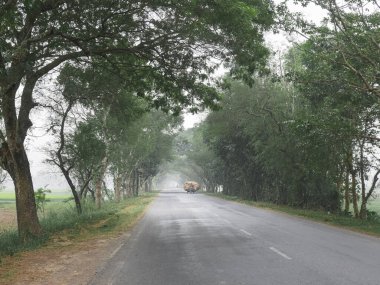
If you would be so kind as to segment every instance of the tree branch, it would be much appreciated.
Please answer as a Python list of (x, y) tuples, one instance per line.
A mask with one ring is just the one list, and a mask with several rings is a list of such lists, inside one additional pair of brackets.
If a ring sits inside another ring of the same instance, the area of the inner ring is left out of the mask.
[(33, 102), (33, 98), (32, 96), (35, 85), (37, 81), (38, 80), (34, 77), (27, 77), (26, 81), (21, 98), (21, 104), (19, 112), (18, 123), (18, 138), (19, 142), (24, 142), (27, 132), (32, 125), (32, 123), (29, 117), (31, 110), (37, 105)]
[(370, 189), (365, 197), (365, 202), (369, 201), (368, 200), (371, 196), (376, 187), (378, 179), (379, 179), (378, 176), (380, 173), (380, 168), (376, 173), (373, 179), (372, 184)]

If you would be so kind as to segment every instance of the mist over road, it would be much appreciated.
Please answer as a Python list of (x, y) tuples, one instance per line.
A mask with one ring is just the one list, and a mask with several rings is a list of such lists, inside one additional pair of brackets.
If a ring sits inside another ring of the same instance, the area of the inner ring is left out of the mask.
[(131, 237), (115, 252), (109, 262), (99, 271), (91, 284), (96, 285), (104, 284), (153, 285), (188, 285), (192, 284), (203, 285), (225, 284), (230, 285), (245, 284), (254, 285), (287, 284), (291, 285), (300, 284), (362, 284), (380, 285), (380, 239), (369, 237), (309, 221), (200, 194), (187, 194), (182, 190), (161, 192), (148, 210), (145, 216), (133, 231)]

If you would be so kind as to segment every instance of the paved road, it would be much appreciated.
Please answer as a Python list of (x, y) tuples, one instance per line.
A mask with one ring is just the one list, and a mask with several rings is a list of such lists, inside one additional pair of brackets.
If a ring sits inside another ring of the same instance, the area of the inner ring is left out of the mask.
[(145, 216), (135, 229), (131, 236), (93, 280), (92, 285), (120, 284), (139, 285), (212, 285), (222, 284), (231, 285), (246, 284), (269, 285), (324, 284), (328, 285), (339, 284), (349, 285), (380, 284), (380, 239), (370, 237), (269, 211), (246, 206), (199, 194), (193, 195), (179, 192), (162, 192), (149, 209)]

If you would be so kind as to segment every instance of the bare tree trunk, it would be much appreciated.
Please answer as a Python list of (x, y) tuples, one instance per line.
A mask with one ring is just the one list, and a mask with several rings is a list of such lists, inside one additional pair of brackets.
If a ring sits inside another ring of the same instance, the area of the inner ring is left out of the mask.
[(133, 171), (128, 172), (130, 173), (125, 173), (125, 192), (126, 198), (132, 197), (133, 195)]
[(13, 154), (15, 158), (15, 174), (16, 174), (14, 183), (16, 192), (16, 202), (17, 214), (18, 230), (21, 241), (24, 242), (32, 237), (40, 236), (42, 233), (42, 229), (39, 223), (38, 218), (35, 200), (32, 178), (31, 175), (29, 162), (23, 146), (17, 153)]
[(75, 203), (76, 207), (77, 213), (80, 214), (82, 213), (82, 209), (81, 202), (80, 198), (76, 190), (76, 188), (74, 184), (71, 179), (70, 175), (69, 175), (68, 171), (65, 170), (67, 169), (61, 168), (62, 173), (63, 173), (65, 178), (69, 185), (74, 198)]
[(363, 220), (367, 219), (367, 202), (364, 198), (364, 200), (362, 200), (360, 208), (359, 215), (360, 219), (364, 219)]
[(74, 103), (74, 102), (70, 100), (67, 107), (65, 111), (62, 115), (62, 119), (61, 121), (59, 137), (60, 137), (60, 144), (59, 148), (56, 153), (58, 160), (58, 162), (54, 161), (55, 164), (59, 167), (65, 178), (70, 188), (73, 195), (78, 215), (82, 213), (82, 208), (80, 198), (76, 190), (76, 188), (70, 176), (70, 169), (72, 169), (72, 166), (65, 167), (67, 163), (64, 159), (62, 155), (62, 152), (65, 146), (65, 142), (66, 142), (64, 133), (66, 120), (71, 109)]
[(121, 177), (121, 190), (123, 199), (124, 201), (127, 197), (127, 177), (125, 172)]
[(350, 175), (348, 171), (346, 172), (345, 183), (345, 190), (344, 195), (345, 205), (344, 209), (345, 213), (347, 213), (349, 212), (350, 202), (350, 193), (349, 195), (350, 189), (350, 184), (349, 179), (350, 181)]
[(133, 196), (138, 196), (139, 188), (139, 179), (137, 170), (134, 170), (133, 188)]
[(95, 203), (97, 208), (99, 209), (101, 208), (102, 194), (102, 185), (105, 173), (107, 169), (108, 165), (108, 159), (107, 154), (102, 160), (101, 165), (98, 176), (97, 176), (95, 192)]
[(86, 173), (80, 173), (78, 178), (79, 182), (79, 189), (80, 187), (79, 195), (80, 199), (88, 197), (87, 196), (88, 191), (89, 193), (89, 185), (93, 177), (92, 173), (94, 172), (90, 169), (90, 170), (84, 172)]
[(359, 213), (357, 197), (356, 188), (356, 173), (354, 171), (351, 173), (352, 183), (351, 191), (352, 193), (352, 199), (353, 205), (354, 215), (357, 219), (359, 217)]
[(377, 170), (376, 175), (375, 173), (374, 177), (372, 181), (372, 184), (368, 192), (369, 193), (362, 193), (362, 200), (359, 214), (361, 219), (367, 219), (367, 203), (369, 198), (370, 198), (374, 191), (377, 185), (378, 177), (379, 173), (380, 175), (380, 170)]
[(153, 180), (153, 178), (151, 177), (149, 177), (148, 182), (148, 188), (149, 190), (147, 191), (152, 192), (153, 188), (152, 190)]
[(115, 200), (118, 204), (121, 200), (121, 187), (122, 179), (120, 173), (117, 171), (115, 175), (116, 175), (115, 180), (114, 178), (115, 194)]
[(367, 215), (366, 204), (366, 188), (365, 183), (364, 156), (364, 141), (363, 141), (359, 144), (360, 150), (360, 165), (359, 172), (360, 170), (361, 188), (361, 205), (360, 209), (359, 216), (361, 219), (366, 219)]
[(359, 213), (357, 197), (356, 188), (356, 172), (354, 168), (353, 161), (353, 157), (352, 148), (349, 152), (347, 161), (348, 165), (348, 170), (351, 176), (351, 189), (353, 208), (355, 218), (357, 218), (359, 217)]

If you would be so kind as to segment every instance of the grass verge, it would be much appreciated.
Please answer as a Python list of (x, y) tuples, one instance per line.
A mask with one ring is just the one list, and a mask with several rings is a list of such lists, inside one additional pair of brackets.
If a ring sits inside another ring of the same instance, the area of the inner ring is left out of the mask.
[(219, 193), (207, 193), (207, 195), (220, 198), (231, 201), (253, 206), (272, 210), (288, 214), (305, 218), (335, 226), (344, 228), (358, 232), (368, 234), (373, 236), (380, 237), (380, 219), (376, 218), (368, 220), (362, 220), (356, 219), (346, 215), (330, 214), (326, 212), (320, 211), (300, 209), (292, 207), (263, 202), (256, 202), (248, 200), (244, 200), (239, 198), (235, 196), (229, 196)]
[(45, 233), (43, 237), (31, 241), (25, 244), (19, 243), (16, 229), (7, 230), (0, 233), (0, 258), (7, 255), (12, 256), (18, 252), (35, 249), (57, 238), (67, 240), (81, 240), (95, 238), (99, 236), (109, 236), (119, 234), (129, 228), (141, 217), (149, 203), (154, 199), (156, 193), (147, 193), (138, 197), (130, 198), (120, 203), (115, 203), (111, 202), (105, 203), (101, 209), (96, 209), (92, 202), (83, 206), (83, 215), (77, 215), (74, 207), (68, 203), (66, 206), (55, 207), (56, 209), (50, 208), (46, 211), (44, 216), (40, 220), (42, 226)]

